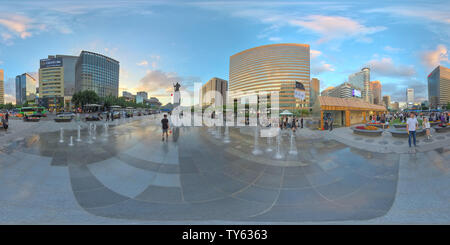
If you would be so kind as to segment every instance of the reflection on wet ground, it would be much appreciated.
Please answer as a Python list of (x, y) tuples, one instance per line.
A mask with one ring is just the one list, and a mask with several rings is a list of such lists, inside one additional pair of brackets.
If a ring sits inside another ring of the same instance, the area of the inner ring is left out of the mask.
[[(282, 160), (273, 160), (274, 152), (266, 152), (267, 140), (260, 137), (259, 146), (264, 153), (256, 156), (252, 154), (254, 137), (242, 134), (238, 128), (230, 128), (231, 143), (225, 144), (222, 139), (213, 137), (205, 127), (174, 128), (168, 142), (162, 142), (160, 128), (140, 122), (110, 128), (109, 137), (103, 136), (103, 131), (99, 129), (95, 144), (87, 144), (87, 131), (81, 131), (82, 142), (75, 142), (75, 146), (68, 146), (68, 137), (76, 136), (76, 132), (65, 132), (65, 143), (58, 143), (59, 132), (34, 135), (26, 139), (16, 141), (3, 149), (0, 166), (7, 169), (7, 156), (17, 158), (28, 157), (27, 164), (50, 163), (51, 168), (68, 169), (71, 189), (78, 205), (88, 212), (98, 216), (136, 220), (154, 220), (158, 221), (173, 220), (209, 220), (286, 222), (344, 220), (366, 220), (384, 215), (390, 208), (395, 198), (398, 174), (399, 155), (374, 153), (355, 149), (332, 140), (296, 138), (298, 156), (289, 156), (289, 137), (285, 135), (281, 146)], [(42, 179), (49, 173), (36, 169), (34, 175)], [(21, 180), (19, 176), (12, 182)]]

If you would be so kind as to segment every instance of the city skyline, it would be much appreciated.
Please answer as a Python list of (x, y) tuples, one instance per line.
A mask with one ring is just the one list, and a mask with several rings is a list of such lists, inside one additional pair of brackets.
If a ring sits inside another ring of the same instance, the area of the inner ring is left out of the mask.
[(322, 91), (325, 87), (336, 86), (346, 81), (350, 74), (360, 71), (365, 65), (371, 68), (371, 80), (379, 80), (383, 87), (383, 95), (390, 95), (393, 101), (405, 101), (405, 90), (409, 87), (414, 88), (417, 100), (427, 100), (427, 75), (438, 65), (449, 66), (448, 53), (450, 31), (448, 27), (450, 23), (447, 17), (449, 6), (433, 2), (425, 4), (413, 2), (391, 4), (381, 1), (364, 3), (334, 2), (229, 2), (176, 1), (172, 3), (132, 1), (107, 3), (101, 0), (93, 1), (69, 1), (61, 2), (41, 1), (37, 4), (31, 1), (9, 2), (3, 5), (5, 14), (0, 17), (0, 67), (5, 73), (5, 102), (14, 102), (14, 77), (23, 73), (38, 74), (39, 60), (51, 54), (78, 55), (83, 49), (99, 53), (121, 61), (119, 95), (125, 90), (130, 92), (147, 91), (151, 97), (158, 97), (164, 104), (169, 102), (173, 82), (181, 82), (183, 89), (193, 90), (193, 82), (206, 83), (211, 77), (219, 77), (229, 81), (229, 59), (233, 54), (262, 45), (281, 43), (309, 43), (311, 50), (311, 78), (319, 78)]

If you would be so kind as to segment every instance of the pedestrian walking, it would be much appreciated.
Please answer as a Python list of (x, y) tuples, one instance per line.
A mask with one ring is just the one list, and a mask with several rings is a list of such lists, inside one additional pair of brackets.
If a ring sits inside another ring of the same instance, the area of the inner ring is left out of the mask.
[(302, 129), (303, 127), (303, 118), (300, 119), (301, 127)]

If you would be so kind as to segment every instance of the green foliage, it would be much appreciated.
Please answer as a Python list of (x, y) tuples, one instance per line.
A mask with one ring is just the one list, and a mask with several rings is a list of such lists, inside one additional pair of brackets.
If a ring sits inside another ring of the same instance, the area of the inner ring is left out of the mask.
[(84, 91), (76, 92), (72, 97), (72, 102), (75, 106), (80, 107), (81, 107), (87, 104), (92, 104), (99, 103), (100, 98), (99, 97), (96, 93), (95, 91), (90, 90), (86, 90)]
[(10, 110), (14, 108), (15, 107), (12, 103), (9, 103), (5, 104), (0, 104), (0, 109), (5, 109)]

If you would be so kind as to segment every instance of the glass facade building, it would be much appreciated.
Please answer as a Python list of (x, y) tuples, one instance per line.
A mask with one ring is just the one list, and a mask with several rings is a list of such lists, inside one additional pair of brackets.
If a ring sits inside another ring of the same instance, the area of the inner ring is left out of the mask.
[(0, 69), (0, 104), (5, 104), (4, 85), (4, 70), (2, 69)]
[(75, 82), (76, 91), (92, 90), (96, 92), (100, 97), (104, 97), (110, 95), (117, 97), (119, 89), (119, 62), (113, 59), (103, 55), (86, 51), (82, 51), (76, 63), (75, 76), (76, 77)]
[[(229, 86), (229, 95), (232, 99), (236, 100), (241, 97), (246, 93), (270, 92), (279, 91), (279, 106), (281, 110), (287, 109), (292, 110), (303, 107), (309, 107), (310, 103), (310, 46), (307, 44), (271, 44), (257, 47), (242, 51), (230, 57)], [(305, 99), (302, 101), (294, 96), (296, 82), (302, 83), (305, 90)]]
[(349, 74), (348, 81), (353, 87), (362, 91), (362, 98), (367, 102), (371, 102), (370, 99), (371, 94), (370, 87), (370, 69), (366, 67), (361, 69), (361, 71), (350, 75)]
[(27, 102), (31, 103), (35, 103), (36, 97), (36, 91), (37, 83), (36, 79), (27, 73), (24, 73), (24, 74), (16, 76), (16, 81), (15, 79), (16, 87), (16, 105), (21, 105)]
[(428, 100), (431, 108), (435, 108), (440, 107), (447, 105), (450, 101), (450, 69), (442, 66), (437, 66), (428, 76)]

